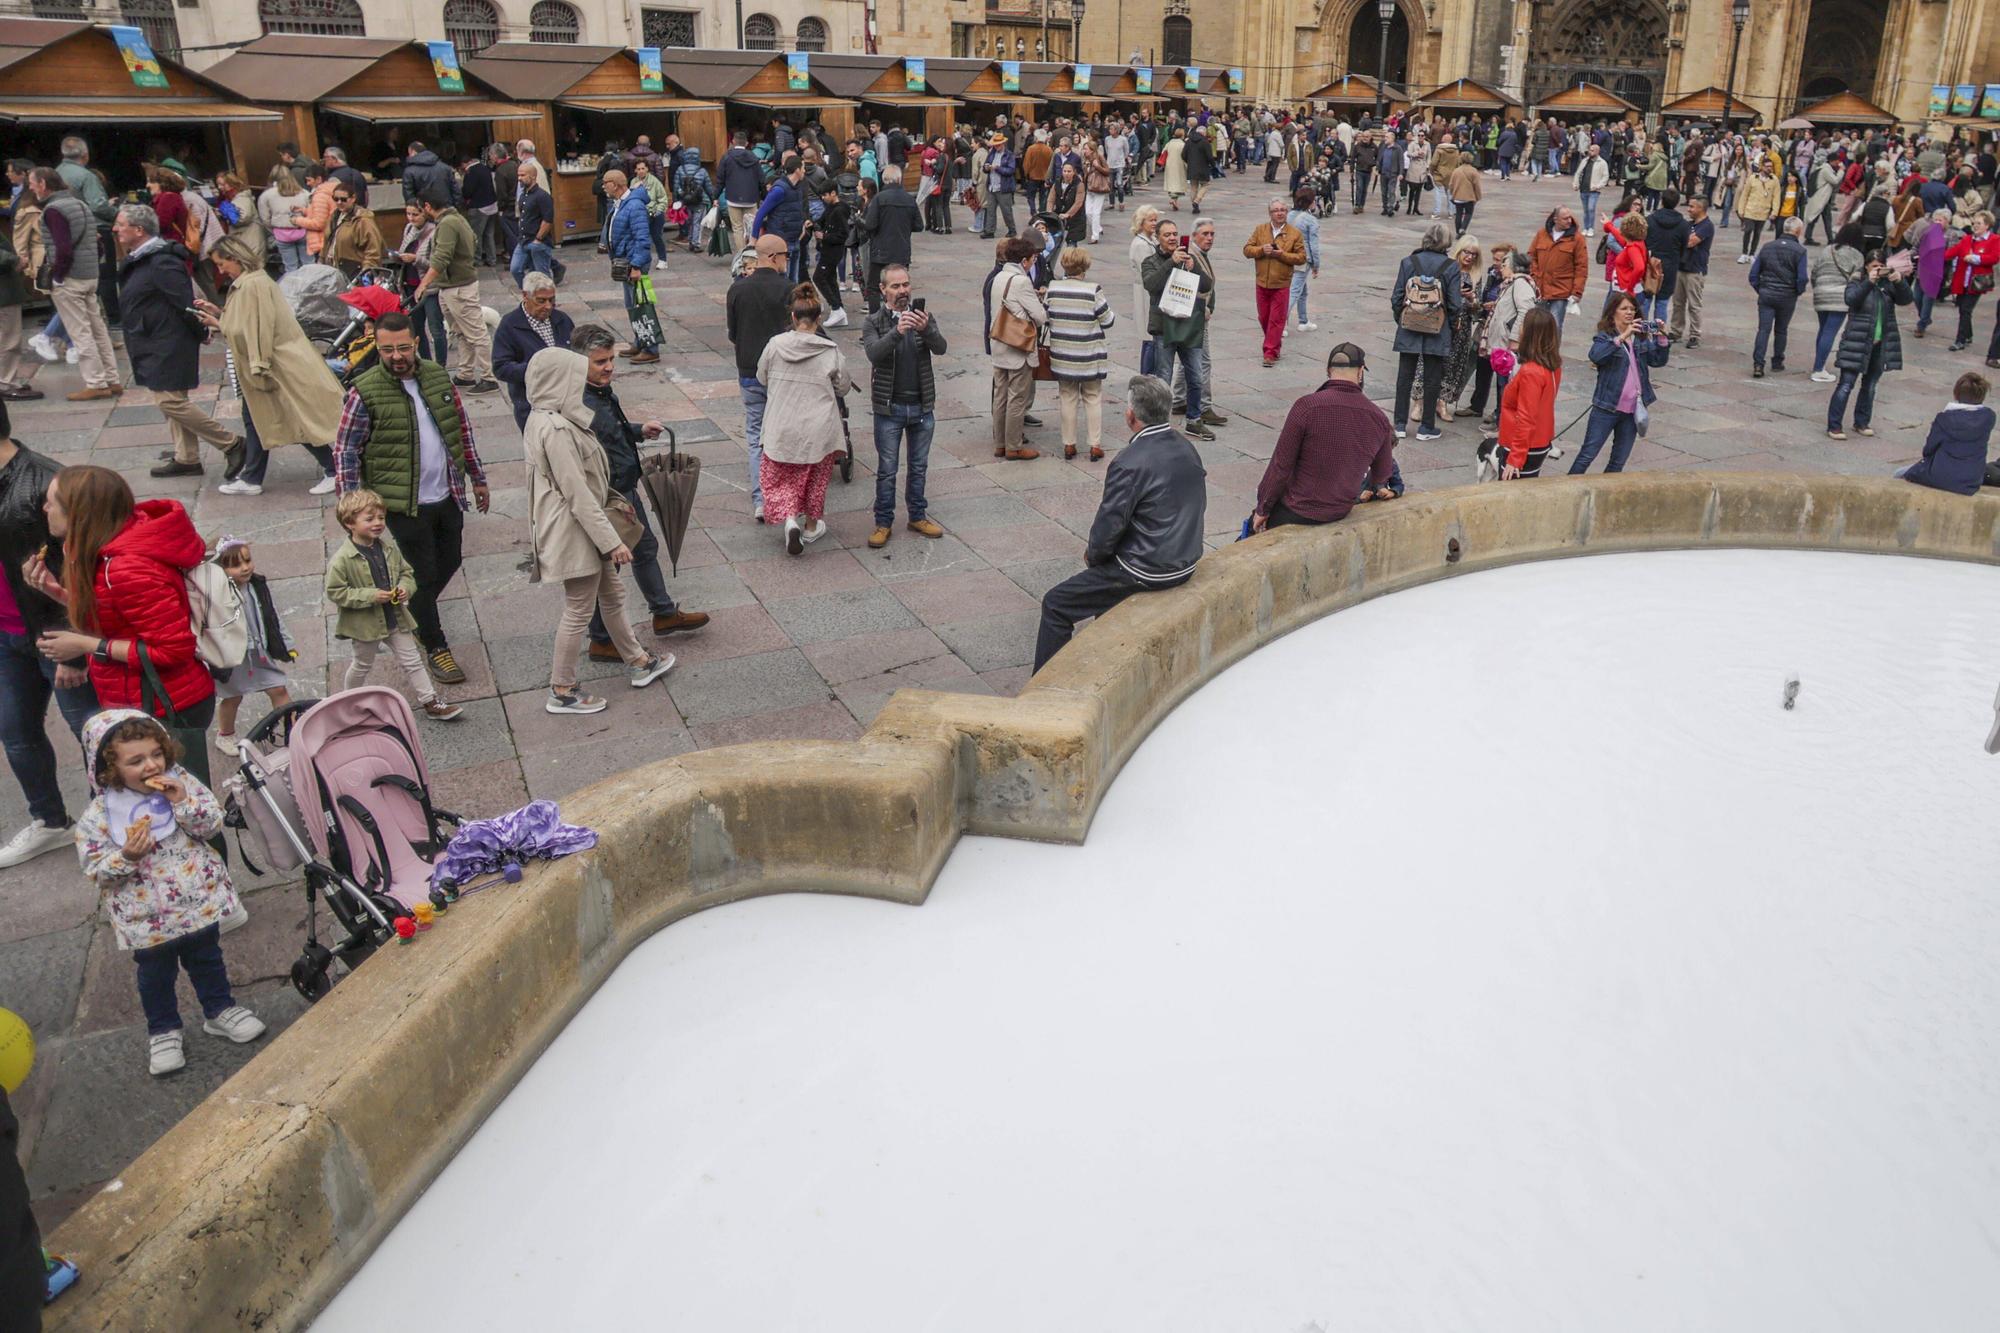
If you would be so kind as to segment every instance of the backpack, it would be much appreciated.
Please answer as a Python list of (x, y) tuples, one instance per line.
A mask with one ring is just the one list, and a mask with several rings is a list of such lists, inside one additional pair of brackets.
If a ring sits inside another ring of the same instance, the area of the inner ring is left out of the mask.
[(1402, 310), (1398, 318), (1399, 328), (1418, 334), (1433, 335), (1443, 332), (1446, 320), (1445, 294), (1441, 281), (1436, 275), (1415, 272), (1405, 281)]
[(248, 649), (247, 609), (238, 587), (221, 566), (211, 561), (201, 561), (186, 572), (184, 579), (190, 610), (190, 626), (196, 640), (196, 657), (216, 676), (226, 675), (244, 662)]
[(1663, 282), (1664, 274), (1662, 260), (1655, 256), (1648, 256), (1646, 267), (1642, 280), (1643, 291), (1649, 295), (1657, 294)]

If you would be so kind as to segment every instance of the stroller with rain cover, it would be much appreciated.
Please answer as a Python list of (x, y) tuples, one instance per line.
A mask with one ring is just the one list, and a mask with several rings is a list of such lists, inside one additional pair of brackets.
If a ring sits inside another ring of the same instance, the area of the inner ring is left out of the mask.
[(369, 326), (384, 313), (403, 308), (397, 293), (398, 275), (391, 269), (365, 270), (350, 283), (338, 269), (314, 262), (297, 268), (280, 279), (279, 289), (307, 336), (346, 388), (358, 373), (372, 363), (373, 342)]
[[(225, 785), (225, 824), (237, 830), (240, 850), (251, 867), (303, 871), (309, 910), (306, 943), (291, 970), (292, 985), (311, 1003), (332, 988), (336, 960), (350, 970), (400, 932), (397, 922), (422, 900), (441, 910), (455, 897), (432, 887), (432, 864), (462, 819), (431, 802), (428, 770), (413, 712), (400, 692), (365, 685), (318, 700), (298, 701), (272, 711), (239, 741), (240, 772)], [(329, 945), (318, 941), (316, 903), (323, 896), (344, 935)]]

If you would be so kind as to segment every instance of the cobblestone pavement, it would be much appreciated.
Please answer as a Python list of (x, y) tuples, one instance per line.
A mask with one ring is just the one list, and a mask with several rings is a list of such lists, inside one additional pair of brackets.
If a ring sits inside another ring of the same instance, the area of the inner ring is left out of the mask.
[[(1038, 462), (996, 462), (990, 452), (987, 362), (979, 347), (980, 284), (993, 259), (960, 210), (956, 235), (917, 238), (916, 286), (951, 343), (939, 370), (938, 428), (928, 476), (932, 513), (949, 535), (928, 541), (899, 526), (888, 549), (869, 552), (872, 453), (865, 397), (856, 397), (856, 479), (829, 492), (829, 537), (800, 559), (784, 556), (777, 531), (750, 521), (741, 412), (723, 313), (724, 265), (678, 251), (657, 284), (669, 334), (659, 367), (621, 371), (618, 386), (632, 418), (661, 417), (705, 463), (696, 521), (671, 587), (684, 606), (713, 614), (707, 630), (668, 642), (680, 663), (656, 688), (610, 690), (611, 709), (593, 717), (550, 717), (541, 707), (559, 595), (527, 581), (523, 451), (503, 396), (468, 401), (494, 488), (493, 514), (468, 518), (465, 567), (445, 602), (445, 622), (470, 683), (444, 692), (467, 708), (463, 722), (424, 731), (442, 804), (477, 816), (564, 794), (630, 766), (695, 749), (760, 738), (854, 738), (900, 686), (1013, 694), (1027, 678), (1040, 594), (1079, 565), (1104, 466), (1060, 459), (1055, 392), (1041, 390)], [(185, 1074), (149, 1079), (131, 961), (119, 954), (71, 857), (58, 853), (0, 874), (0, 1004), (22, 1012), (42, 1042), (38, 1066), (20, 1097), (29, 1173), (45, 1223), (59, 1219), (255, 1052), (191, 1033)], [(1883, 473), (1918, 456), (1929, 418), (1973, 355), (1947, 356), (1944, 336), (1903, 341), (1909, 368), (1884, 380), (1873, 439), (1823, 437), (1827, 386), (1808, 383), (1814, 317), (1800, 310), (1788, 372), (1753, 382), (1747, 362), (1755, 314), (1733, 232), (1723, 233), (1710, 283), (1703, 345), (1653, 376), (1662, 398), (1632, 466)], [(1262, 368), (1244, 242), (1273, 192), (1252, 169), (1212, 190), (1222, 297), (1213, 337), (1215, 400), (1231, 420), (1201, 452), (1209, 467), (1209, 538), (1219, 545), (1235, 536), (1290, 402), (1318, 385), (1329, 346), (1351, 338), (1370, 352), (1369, 394), (1386, 402), (1394, 386), (1386, 292), (1398, 258), (1414, 247), (1422, 219), (1340, 214), (1323, 223), (1323, 273), (1311, 296), (1319, 332), (1289, 335), (1278, 367)], [(16, 436), (64, 461), (101, 463), (124, 472), (141, 494), (174, 496), (191, 505), (203, 535), (248, 537), (300, 653), (295, 679), (318, 691), (346, 654), (331, 638), (319, 579), (337, 530), (330, 500), (307, 496), (313, 467), (299, 450), (281, 452), (261, 498), (219, 496), (219, 474), (157, 483), (145, 475), (168, 436), (149, 394), (132, 390), (114, 405), (64, 403), (78, 376), (56, 365), (39, 376), (50, 399), (13, 410)], [(302, 1007), (283, 980), (303, 930), (296, 885), (250, 882), (251, 923), (226, 941), (239, 995), (280, 1030)], [(1105, 404), (1106, 436), (1122, 443), (1122, 384), (1138, 360), (1127, 250), (1129, 213), (1112, 213), (1093, 257), (1120, 316)], [(1562, 184), (1488, 180), (1474, 233), (1524, 244), (1550, 206), (1575, 200)], [(1400, 447), (1401, 467), (1414, 490), (1469, 483), (1478, 424), (1463, 415), (1439, 441)], [(617, 290), (589, 248), (571, 247), (564, 308), (624, 328)], [(1559, 423), (1586, 402), (1588, 320), (1571, 320)], [(27, 816), (12, 782), (0, 784), (0, 827), (11, 833)], [(853, 370), (864, 368), (855, 326), (838, 334)], [(487, 304), (507, 308), (501, 280), (484, 277)], [(219, 359), (210, 355), (202, 397), (214, 401)], [(76, 812), (83, 787), (80, 766), (66, 780)]]

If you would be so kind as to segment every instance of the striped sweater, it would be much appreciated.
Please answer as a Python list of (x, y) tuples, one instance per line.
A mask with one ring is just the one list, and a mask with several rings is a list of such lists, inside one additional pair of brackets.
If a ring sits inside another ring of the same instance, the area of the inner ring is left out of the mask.
[(1116, 317), (1101, 287), (1083, 278), (1066, 278), (1051, 282), (1046, 295), (1048, 342), (1051, 369), (1058, 380), (1080, 381), (1104, 378), (1107, 372), (1108, 354), (1105, 332), (1112, 327)]

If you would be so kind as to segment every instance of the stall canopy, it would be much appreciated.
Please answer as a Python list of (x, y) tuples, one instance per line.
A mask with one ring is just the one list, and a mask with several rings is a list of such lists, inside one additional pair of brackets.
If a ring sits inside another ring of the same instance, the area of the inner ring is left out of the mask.
[(1413, 106), (1437, 110), (1491, 113), (1521, 106), (1519, 102), (1470, 79), (1458, 79), (1414, 99)]
[(1408, 106), (1409, 94), (1407, 89), (1397, 84), (1380, 82), (1372, 76), (1352, 73), (1347, 73), (1306, 95), (1303, 100), (1337, 105), (1374, 108), (1379, 87), (1385, 103), (1392, 111)]
[[(1721, 120), (1725, 103), (1725, 94), (1723, 90), (1710, 86), (1667, 103), (1661, 109), (1661, 117)], [(1757, 108), (1737, 97), (1730, 103), (1732, 119), (1742, 119), (1754, 124), (1762, 117)]]
[(537, 118), (535, 108), (508, 101), (479, 75), (463, 69), (464, 93), (426, 91), (438, 87), (426, 45), (396, 40), (280, 34), (259, 38), (210, 68), (207, 76), (242, 97), (266, 103), (316, 104), (325, 111), (363, 121), (455, 122)]
[(1816, 125), (1847, 125), (1888, 126), (1896, 123), (1896, 117), (1873, 103), (1850, 91), (1843, 91), (1800, 109), (1798, 114), (1812, 121)]
[(721, 111), (720, 101), (694, 97), (663, 74), (661, 92), (640, 91), (641, 72), (636, 56), (626, 48), (605, 46), (572, 46), (530, 42), (495, 44), (475, 56), (464, 57), (461, 63), (511, 99), (522, 102), (546, 103), (583, 110), (612, 111)]
[(909, 86), (905, 63), (901, 57), (857, 55), (817, 55), (812, 56), (811, 73), (837, 96), (881, 105), (929, 108), (951, 108), (961, 105), (959, 99), (939, 92), (933, 85), (930, 75), (930, 60), (925, 60), (925, 83), (922, 91), (914, 91)]
[[(818, 74), (809, 69), (809, 90), (789, 89), (785, 55), (766, 52), (685, 50), (675, 49), (670, 57), (663, 50), (661, 64), (663, 75), (699, 98), (716, 99), (771, 110), (828, 108), (852, 108), (856, 102), (831, 92)], [(811, 63), (830, 58), (815, 54), (810, 57)]]
[(107, 29), (76, 21), (0, 17), (0, 121), (16, 123), (114, 124), (168, 121), (277, 122), (279, 113), (242, 103), (220, 84), (164, 57), (155, 57), (163, 86), (139, 87), (134, 77), (142, 71), (129, 71), (115, 39)]
[(944, 93), (973, 103), (1027, 109), (1044, 100), (1029, 89), (1028, 77), (1024, 71), (1019, 91), (1007, 91), (1004, 86), (1003, 74), (998, 62), (959, 58), (946, 58), (927, 61), (927, 73), (932, 86)]
[(1580, 83), (1540, 102), (1536, 110), (1541, 113), (1559, 113), (1568, 115), (1627, 116), (1644, 114), (1642, 108), (1618, 96), (1601, 86), (1590, 82)]

